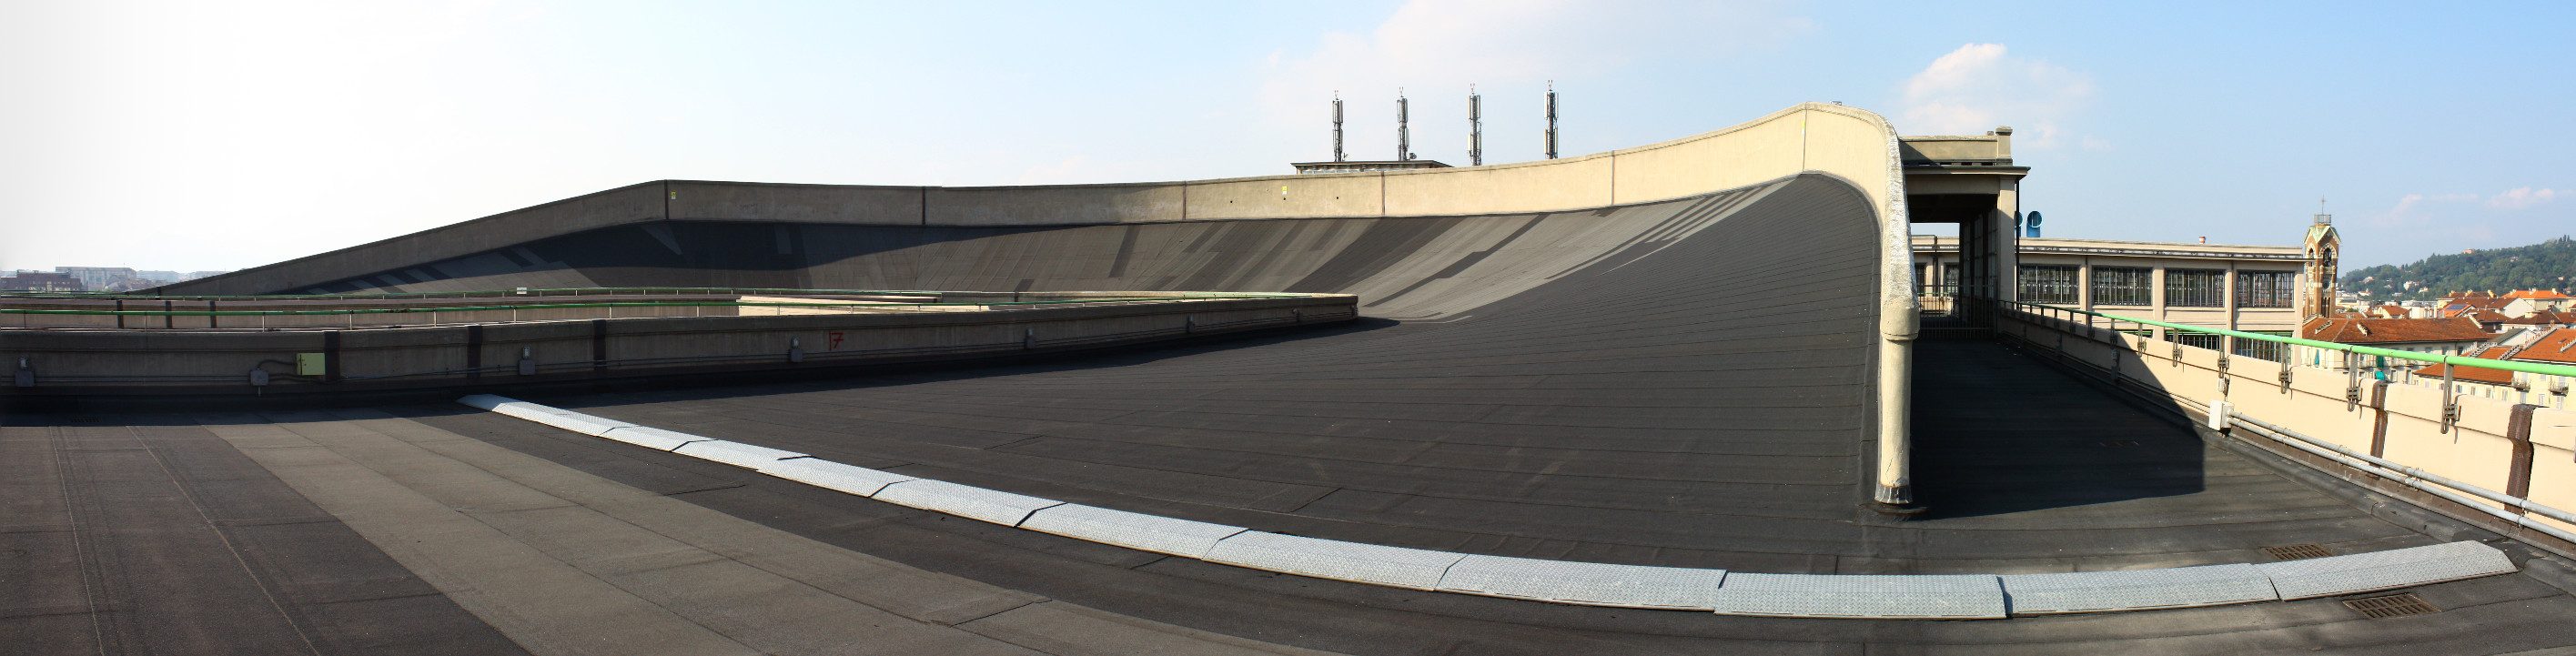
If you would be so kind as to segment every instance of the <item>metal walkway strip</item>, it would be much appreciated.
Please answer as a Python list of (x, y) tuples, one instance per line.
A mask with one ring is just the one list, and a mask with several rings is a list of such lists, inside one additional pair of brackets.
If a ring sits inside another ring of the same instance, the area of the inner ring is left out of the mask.
[(2130, 611), (2302, 599), (2394, 589), (2516, 572), (2517, 568), (2501, 550), (2474, 541), (2284, 562), (2096, 572), (1998, 575), (1883, 575), (1769, 574), (1474, 555), (1305, 537), (1080, 505), (852, 466), (791, 452), (630, 424), (491, 395), (460, 398), (466, 405), (587, 435), (744, 467), (764, 474), (891, 503), (1105, 544), (1267, 571), (1395, 587), (1597, 606), (1688, 610), (1754, 616), (1867, 619), (1998, 619), (2015, 616)]

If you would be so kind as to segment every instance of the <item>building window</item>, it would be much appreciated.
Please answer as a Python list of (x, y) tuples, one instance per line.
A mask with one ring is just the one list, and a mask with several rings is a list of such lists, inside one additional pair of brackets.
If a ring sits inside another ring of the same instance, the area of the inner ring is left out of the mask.
[(2174, 331), (2169, 334), (2170, 340), (2181, 345), (2213, 350), (2221, 349), (2223, 335)]
[(2091, 283), (2092, 301), (2094, 305), (2114, 305), (2147, 306), (2152, 305), (2152, 269), (2137, 267), (2093, 267)]
[(2165, 305), (2169, 307), (2224, 307), (2226, 298), (2224, 292), (2225, 270), (2167, 269), (2165, 273)]
[(1957, 263), (1944, 263), (1939, 266), (1939, 277), (1933, 288), (1933, 296), (1953, 297), (1957, 296), (1961, 266)]
[[(2287, 345), (2283, 343), (2238, 337), (2235, 341), (2234, 353), (2239, 356), (2249, 357), (2276, 362), (2284, 362), (2287, 355)], [(2245, 331), (2260, 334), (2285, 338), (2291, 334), (2287, 331)]]
[(2078, 267), (2070, 266), (2023, 265), (2017, 268), (2020, 288), (2018, 300), (2035, 303), (2070, 304), (2078, 302), (2077, 283)]
[(2264, 308), (2289, 308), (2294, 306), (2296, 273), (2292, 272), (2269, 272), (2241, 271), (2237, 274), (2237, 307)]

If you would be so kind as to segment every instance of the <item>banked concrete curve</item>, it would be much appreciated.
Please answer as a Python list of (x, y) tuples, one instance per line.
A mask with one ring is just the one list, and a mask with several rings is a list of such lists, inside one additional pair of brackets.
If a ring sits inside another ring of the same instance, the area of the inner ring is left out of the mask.
[[(1178, 182), (1014, 187), (849, 186), (660, 181), (614, 189), (322, 254), (161, 288), (163, 294), (249, 294), (305, 291), (310, 286), (354, 279), (415, 280), (432, 264), (479, 256), (514, 273), (494, 278), (531, 286), (582, 286), (549, 282), (572, 271), (508, 252), (539, 241), (574, 238), (621, 226), (653, 233), (636, 251), (687, 249), (671, 232), (691, 225), (764, 223), (778, 225), (779, 253), (801, 249), (788, 226), (901, 228), (965, 242), (987, 243), (956, 231), (1074, 227), (1125, 226), (1129, 233), (1156, 225), (1298, 220), (1358, 220), (1425, 217), (1411, 222), (1506, 215), (1602, 213), (1649, 204), (1685, 205), (1687, 199), (1712, 200), (1771, 182), (1809, 176), (1834, 177), (1861, 195), (1856, 212), (1872, 222), (1873, 294), (1852, 301), (1874, 305), (1874, 339), (1857, 347), (1867, 362), (1864, 442), (1871, 442), (1872, 498), (1883, 504), (1912, 504), (1910, 418), (1911, 347), (1918, 324), (1898, 136), (1885, 119), (1864, 109), (1808, 102), (1727, 128), (1644, 146), (1556, 160), (1426, 171), (1240, 178)], [(1249, 291), (1264, 272), (1237, 270), (1203, 279), (1193, 276), (1168, 280), (1170, 290)], [(1361, 294), (1369, 304), (1416, 289), (1411, 286), (1359, 290), (1317, 281), (1320, 290)], [(1377, 253), (1347, 252), (1333, 261), (1381, 261)]]
[(492, 395), (459, 398), (464, 405), (581, 434), (749, 469), (766, 475), (894, 504), (1104, 544), (1284, 574), (1402, 588), (1581, 605), (1710, 612), (1723, 615), (1856, 619), (1998, 619), (2023, 616), (2151, 610), (2294, 600), (2363, 593), (2511, 573), (2518, 569), (2503, 552), (2479, 542), (2462, 542), (2293, 561), (2093, 572), (1987, 575), (1881, 575), (1773, 574), (1491, 556), (1329, 540), (1089, 506), (847, 465), (800, 453), (645, 426)]

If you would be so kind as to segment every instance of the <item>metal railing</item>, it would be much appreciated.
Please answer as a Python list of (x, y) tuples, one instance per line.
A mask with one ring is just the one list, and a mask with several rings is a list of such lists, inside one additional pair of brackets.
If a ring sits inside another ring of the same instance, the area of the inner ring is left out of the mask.
[[(2214, 407), (2182, 399), (2181, 402), (2205, 412), (2224, 412), (2223, 421), (2291, 448), (2430, 494), (2522, 529), (2576, 544), (2576, 533), (2531, 519), (2535, 515), (2576, 525), (2576, 513), (2546, 505), (2370, 454), (2235, 411), (2230, 403)], [(1962, 299), (1974, 303), (1991, 303), (2063, 322), (2070, 329), (2054, 329), (2062, 338), (2056, 349), (2064, 354), (2063, 338), (2076, 325), (2117, 336), (2123, 323), (2303, 346), (2353, 354), (2379, 356), (2445, 366), (2441, 430), (2448, 434), (2457, 424), (2458, 412), (2450, 374), (2459, 365), (2546, 375), (2576, 376), (2576, 366), (2510, 361), (2451, 355), (2418, 353), (2300, 338), (2205, 327), (2035, 303), (1986, 299)], [(2227, 372), (2222, 359), (2220, 394), (2225, 394)], [(2358, 376), (2358, 368), (2346, 367), (2348, 376)], [(2107, 325), (2095, 326), (2094, 319), (2103, 320)], [(2294, 363), (2280, 363), (2285, 367), (2299, 367)], [(2123, 350), (2137, 351), (2122, 342)]]
[(2042, 309), (2045, 313), (2061, 313), (2071, 316), (2080, 315), (2103, 318), (2113, 322), (2112, 330), (2117, 330), (2116, 322), (2125, 322), (2185, 331), (2288, 344), (2361, 355), (2370, 355), (2435, 364), (2465, 366), (2557, 376), (2576, 376), (2576, 366), (2492, 359), (2442, 354), (2430, 354), (2317, 340), (2197, 326), (2042, 304), (2013, 301), (2000, 301), (2017, 306)]

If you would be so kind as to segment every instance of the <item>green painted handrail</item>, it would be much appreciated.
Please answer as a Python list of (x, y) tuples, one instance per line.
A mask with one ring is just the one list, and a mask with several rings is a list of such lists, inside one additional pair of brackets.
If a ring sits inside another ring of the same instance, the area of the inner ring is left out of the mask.
[(2454, 365), (2557, 376), (2576, 377), (2576, 366), (2545, 364), (2450, 355), (2426, 354), (2381, 348), (2197, 326), (2042, 304), (2017, 301), (2004, 301), (2015, 305), (2039, 308), (2200, 333), (2217, 334), (2240, 338), (2306, 346), (2328, 350), (2445, 365)]
[(823, 303), (718, 301), (688, 302), (621, 301), (590, 303), (560, 303), (412, 308), (360, 308), (317, 310), (107, 310), (0, 308), (0, 314), (44, 315), (127, 316), (304, 316), (558, 309), (637, 307), (780, 307), (865, 309), (936, 306), (1010, 306), (1103, 303), (1121, 303), (1190, 300), (1234, 300), (1308, 298), (1308, 294), (1229, 295), (1218, 296), (1150, 297), (1106, 297), (1025, 301), (902, 303)]

